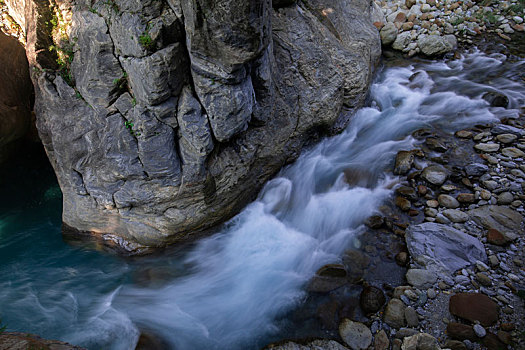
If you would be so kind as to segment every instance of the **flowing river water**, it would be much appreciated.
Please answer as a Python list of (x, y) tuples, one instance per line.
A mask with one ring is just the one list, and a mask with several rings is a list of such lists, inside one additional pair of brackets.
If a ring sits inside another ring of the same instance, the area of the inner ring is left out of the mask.
[[(61, 194), (49, 165), (21, 157), (0, 184), (0, 318), (9, 330), (34, 333), (47, 338), (64, 340), (90, 349), (133, 349), (141, 331), (151, 332), (173, 349), (259, 349), (272, 340), (287, 338), (287, 313), (302, 306), (306, 294), (305, 286), (318, 268), (325, 264), (337, 262), (345, 249), (359, 246), (359, 238), (364, 229), (363, 223), (392, 193), (393, 176), (390, 171), (397, 151), (414, 147), (413, 131), (422, 128), (432, 128), (447, 132), (500, 119), (517, 117), (525, 103), (525, 60), (510, 60), (502, 54), (487, 54), (472, 50), (459, 59), (434, 61), (412, 61), (386, 67), (381, 71), (371, 89), (369, 107), (359, 110), (344, 133), (324, 140), (304, 152), (296, 162), (286, 167), (272, 180), (267, 183), (255, 201), (211, 236), (181, 249), (154, 256), (126, 259), (85, 247), (67, 245), (61, 238)], [(509, 109), (493, 108), (480, 97), (487, 91), (501, 92), (509, 98)], [(343, 172), (348, 169), (364, 175), (356, 184), (348, 185)]]

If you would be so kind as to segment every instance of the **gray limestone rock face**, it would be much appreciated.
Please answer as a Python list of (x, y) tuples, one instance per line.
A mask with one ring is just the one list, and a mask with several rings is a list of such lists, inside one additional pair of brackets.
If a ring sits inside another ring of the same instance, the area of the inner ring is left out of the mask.
[[(279, 1), (273, 9), (271, 0), (220, 0), (212, 2), (201, 0), (116, 0), (112, 3), (81, 0), (65, 6), (69, 13), (58, 26), (68, 27), (71, 64), (59, 73), (55, 57), (47, 49), (53, 41), (45, 16), (49, 16), (49, 2), (28, 0), (29, 13), (43, 17), (27, 27), (28, 43), (26, 50), (33, 73), (37, 127), (64, 194), (63, 221), (67, 227), (89, 233), (105, 242), (122, 247), (132, 253), (143, 253), (146, 249), (185, 240), (233, 216), (254, 197), (263, 184), (285, 164), (297, 158), (303, 145), (318, 136), (337, 132), (346, 127), (352, 112), (363, 104), (380, 54), (379, 34), (370, 19), (371, 6), (369, 1), (312, 0), (308, 2)], [(324, 13), (326, 7), (334, 10)]]
[(487, 257), (483, 245), (478, 239), (458, 230), (446, 225), (428, 222), (422, 224), (410, 226), (406, 231), (405, 239), (410, 253), (417, 265), (428, 270), (433, 272), (436, 277), (438, 273), (451, 274), (461, 268), (474, 264), (478, 261), (487, 262)]

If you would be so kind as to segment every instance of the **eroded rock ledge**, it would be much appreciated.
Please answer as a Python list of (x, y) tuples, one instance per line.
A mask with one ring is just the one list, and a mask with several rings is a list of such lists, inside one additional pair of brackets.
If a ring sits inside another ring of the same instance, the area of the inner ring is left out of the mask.
[(37, 123), (40, 135), (58, 178), (64, 197), (63, 223), (78, 230), (94, 233), (136, 252), (147, 246), (161, 246), (185, 239), (232, 216), (251, 199), (264, 182), (286, 163), (296, 158), (306, 142), (320, 133), (339, 131), (348, 123), (348, 112), (363, 104), (380, 50), (379, 36), (370, 19), (371, 3), (366, 0), (344, 1), (329, 0), (277, 1), (263, 0), (144, 0), (66, 1), (6, 0), (12, 14), (26, 32), (26, 48), (35, 87)]

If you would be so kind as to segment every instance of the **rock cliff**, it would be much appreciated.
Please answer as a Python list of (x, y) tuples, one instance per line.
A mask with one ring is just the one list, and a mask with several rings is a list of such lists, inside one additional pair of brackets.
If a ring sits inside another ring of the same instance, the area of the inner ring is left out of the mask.
[(258, 0), (76, 0), (6, 0), (12, 14), (26, 32), (26, 50), (35, 89), (35, 109), (39, 133), (58, 178), (64, 196), (63, 223), (79, 231), (91, 233), (135, 253), (143, 251), (144, 247), (157, 247), (186, 239), (236, 214), (256, 193), (259, 188), (286, 163), (295, 159), (304, 145), (317, 135), (340, 131), (347, 123), (351, 111), (363, 103), (380, 51), (379, 35), (370, 20), (371, 4), (368, 0), (339, 1), (335, 0)]

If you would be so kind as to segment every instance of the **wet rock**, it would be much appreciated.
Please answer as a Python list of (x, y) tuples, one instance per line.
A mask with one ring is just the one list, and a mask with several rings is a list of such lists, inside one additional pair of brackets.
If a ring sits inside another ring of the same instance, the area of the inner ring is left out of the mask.
[(444, 345), (445, 348), (452, 350), (467, 350), (467, 346), (462, 342), (457, 340), (447, 340)]
[(505, 236), (499, 231), (495, 229), (489, 229), (487, 233), (487, 241), (488, 243), (500, 246), (506, 245), (509, 242)]
[(487, 334), (483, 339), (482, 344), (489, 350), (497, 350), (506, 349), (506, 346), (495, 334), (491, 333), (487, 333)]
[(419, 198), (418, 197), (415, 190), (411, 187), (405, 186), (401, 186), (397, 188), (395, 192), (400, 195), (413, 201), (417, 200)]
[(443, 211), (443, 215), (448, 218), (451, 222), (458, 223), (462, 223), (466, 222), (469, 218), (468, 214), (465, 213), (460, 210), (452, 209), (447, 209)]
[(467, 175), (472, 176), (480, 176), (487, 172), (488, 172), (489, 169), (487, 165), (482, 164), (478, 163), (474, 163), (467, 165), (465, 168)]
[(410, 337), (404, 338), (403, 343), (401, 349), (404, 350), (440, 350), (441, 348), (438, 343), (437, 339), (426, 333), (419, 333)]
[(452, 338), (452, 339), (463, 340), (474, 340), (476, 339), (476, 335), (474, 331), (472, 326), (454, 322), (449, 322), (446, 329), (447, 331), (448, 336)]
[(506, 156), (508, 157), (515, 158), (521, 158), (525, 157), (525, 152), (524, 152), (517, 148), (513, 147), (510, 147), (502, 149), (501, 153)]
[(169, 348), (169, 345), (161, 338), (155, 334), (147, 332), (142, 332), (139, 337), (135, 350), (163, 350)]
[(466, 138), (464, 139), (472, 138), (473, 134), (471, 131), (465, 130), (460, 130), (455, 133), (455, 136), (459, 138)]
[(468, 211), (470, 218), (478, 224), (488, 229), (493, 228), (499, 231), (507, 237), (507, 239), (513, 239), (517, 236), (513, 233), (522, 231), (523, 216), (521, 214), (514, 210), (504, 206), (487, 205), (477, 208)]
[(514, 196), (509, 192), (501, 192), (497, 197), (497, 203), (501, 205), (506, 205), (511, 204), (514, 200)]
[(385, 303), (386, 299), (384, 294), (382, 290), (376, 287), (372, 286), (366, 286), (363, 290), (360, 295), (360, 305), (362, 310), (367, 314), (376, 312), (380, 310)]
[(405, 310), (405, 316), (406, 322), (408, 327), (417, 327), (419, 324), (419, 319), (415, 309), (409, 306)]
[(344, 319), (339, 328), (339, 333), (344, 342), (353, 350), (367, 349), (370, 345), (372, 341), (372, 335), (370, 329), (363, 324), (358, 322), (354, 322), (348, 319)]
[(431, 287), (437, 280), (437, 275), (433, 272), (428, 270), (422, 269), (409, 269), (406, 274), (406, 278), (409, 284), (419, 289)]
[(481, 97), (486, 101), (493, 107), (500, 107), (507, 108), (507, 107), (509, 103), (508, 97), (498, 92), (487, 92)]
[(282, 344), (276, 345), (270, 345), (264, 349), (279, 350), (321, 350), (319, 349), (326, 350), (348, 350), (348, 348), (333, 340), (329, 340), (319, 339), (320, 340), (315, 340), (306, 344), (300, 344), (293, 342), (287, 342)]
[(428, 147), (432, 150), (442, 153), (447, 151), (447, 147), (440, 139), (433, 137), (428, 137), (425, 142)]
[(485, 250), (483, 244), (477, 239), (463, 232), (446, 225), (434, 223), (425, 223), (417, 225), (411, 225), (406, 231), (405, 238), (409, 252), (412, 257), (417, 264), (436, 273), (445, 273), (450, 274), (460, 269), (475, 263), (477, 261), (487, 261)]
[(371, 216), (365, 220), (365, 225), (373, 229), (377, 229), (382, 227), (384, 223), (384, 219), (382, 216), (378, 215), (374, 215), (372, 216)]
[(405, 252), (399, 252), (395, 257), (396, 263), (400, 266), (406, 266), (406, 265), (408, 261), (408, 254)]
[(448, 177), (447, 172), (443, 167), (437, 165), (433, 165), (425, 168), (422, 173), (421, 177), (431, 184), (438, 186), (442, 185)]
[(492, 285), (492, 282), (490, 278), (487, 274), (481, 272), (477, 272), (475, 276), (476, 276), (476, 280), (482, 285), (487, 287)]
[(43, 339), (39, 336), (27, 333), (11, 332), (0, 332), (0, 350), (16, 350), (39, 349), (68, 350), (86, 350), (83, 348), (59, 341)]
[(411, 202), (403, 197), (397, 196), (395, 199), (395, 205), (404, 211), (408, 211), (411, 207)]
[(321, 321), (322, 325), (327, 329), (338, 329), (339, 319), (338, 314), (340, 306), (336, 300), (330, 300), (322, 304), (317, 308), (317, 316)]
[(457, 195), (457, 198), (458, 202), (463, 203), (468, 203), (466, 204), (474, 203), (475, 201), (475, 195), (471, 193), (461, 193)]
[(497, 135), (497, 140), (502, 143), (507, 144), (509, 144), (517, 140), (517, 136), (513, 134), (499, 134), (501, 135)]
[(390, 343), (388, 337), (383, 329), (382, 329), (375, 335), (374, 340), (374, 350), (388, 350)]
[(439, 56), (456, 49), (457, 45), (457, 38), (453, 35), (447, 35), (443, 36), (437, 35), (420, 35), (417, 40), (417, 43), (422, 53), (428, 56)]
[(393, 298), (389, 302), (385, 310), (384, 317), (384, 321), (389, 325), (394, 328), (400, 328), (405, 326), (405, 305), (401, 300)]
[(499, 330), (497, 334), (498, 339), (505, 344), (509, 345), (512, 344), (512, 336), (510, 333), (503, 331)]
[(320, 268), (316, 273), (318, 276), (327, 277), (345, 278), (346, 276), (346, 271), (343, 265), (335, 264), (327, 264)]
[(521, 136), (525, 135), (525, 130), (512, 126), (504, 124), (498, 124), (491, 129), (491, 133), (497, 135), (509, 133), (507, 134), (513, 134), (519, 136)]
[(483, 294), (477, 293), (460, 293), (451, 297), (449, 303), (449, 310), (451, 314), (473, 322), (479, 321), (484, 326), (490, 326), (497, 321), (499, 313), (499, 308), (496, 302), (495, 302), (489, 297)]
[(492, 153), (497, 151), (500, 149), (500, 145), (496, 143), (479, 143), (474, 146), (475, 149), (482, 152), (488, 153)]
[(438, 196), (438, 201), (443, 207), (454, 209), (459, 207), (459, 203), (454, 197), (447, 195), (443, 195), (443, 194)]

